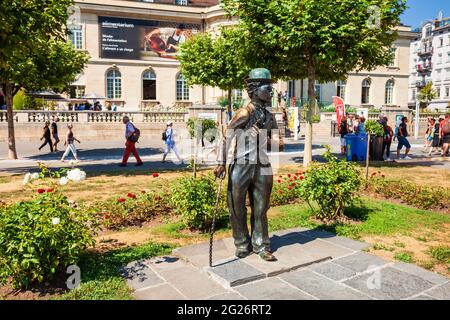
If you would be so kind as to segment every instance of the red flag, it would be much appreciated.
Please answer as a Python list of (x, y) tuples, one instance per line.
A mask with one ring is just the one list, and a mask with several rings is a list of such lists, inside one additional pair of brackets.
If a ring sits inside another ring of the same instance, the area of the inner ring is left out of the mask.
[(336, 96), (333, 96), (333, 103), (335, 107), (337, 119), (338, 127), (341, 123), (342, 119), (345, 115), (345, 104), (344, 100), (340, 97)]

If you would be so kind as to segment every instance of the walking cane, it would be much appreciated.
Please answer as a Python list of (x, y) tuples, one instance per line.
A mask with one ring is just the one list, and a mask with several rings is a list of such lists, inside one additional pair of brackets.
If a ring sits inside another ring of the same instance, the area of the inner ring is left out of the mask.
[(212, 222), (210, 233), (209, 252), (209, 267), (212, 267), (212, 263), (213, 257), (212, 258), (213, 246), (213, 240), (215, 231), (215, 227), (216, 219), (219, 203), (221, 192), (222, 190), (223, 178), (220, 178), (219, 186), (217, 194), (216, 199), (215, 209), (213, 213)]

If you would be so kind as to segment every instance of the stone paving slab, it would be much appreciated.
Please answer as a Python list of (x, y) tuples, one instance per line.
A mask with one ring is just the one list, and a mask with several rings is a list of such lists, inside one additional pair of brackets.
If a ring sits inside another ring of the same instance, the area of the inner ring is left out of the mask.
[(310, 270), (305, 269), (303, 270), (299, 270), (281, 275), (280, 278), (307, 293), (319, 299), (334, 300), (371, 300), (371, 298), (364, 294), (356, 290), (354, 290), (340, 283), (333, 281), (313, 272)]
[(446, 283), (441, 285), (430, 290), (426, 292), (426, 294), (438, 299), (446, 300), (450, 300), (450, 282), (448, 282)]
[(430, 272), (417, 266), (413, 264), (400, 262), (396, 262), (393, 266), (395, 268), (420, 277), (434, 284), (443, 284), (449, 281), (449, 279), (443, 276), (433, 272)]
[(387, 267), (379, 270), (380, 282), (380, 287), (373, 286), (369, 286), (368, 283), (372, 283), (371, 278), (372, 280), (375, 272), (369, 272), (348, 280), (343, 283), (362, 292), (376, 299), (389, 300), (395, 299), (396, 300), (409, 298), (433, 287), (433, 283), (411, 274), (391, 267)]
[(187, 298), (178, 291), (172, 286), (168, 284), (163, 284), (156, 287), (151, 288), (137, 291), (134, 294), (135, 298), (139, 300), (186, 300)]
[(357, 252), (357, 253), (344, 257), (334, 260), (333, 262), (341, 266), (354, 271), (358, 272), (362, 272), (367, 271), (371, 268), (379, 267), (388, 263), (384, 260), (376, 256), (368, 254), (361, 252)]
[(336, 281), (340, 281), (354, 276), (358, 273), (350, 269), (344, 267), (332, 262), (323, 262), (325, 263), (315, 264), (310, 266), (307, 268), (326, 277)]
[(239, 293), (250, 300), (313, 300), (313, 297), (288, 284), (280, 279), (276, 278), (270, 278), (255, 282), (245, 285), (234, 288)]
[(246, 300), (244, 297), (237, 293), (233, 292), (227, 292), (227, 293), (214, 296), (207, 298), (207, 300)]
[(133, 262), (122, 268), (121, 273), (125, 278), (129, 286), (135, 289), (135, 290), (153, 286), (161, 284), (165, 281), (157, 275), (151, 268), (142, 261), (136, 261), (138, 262)]
[(248, 264), (242, 260), (236, 258), (236, 259), (226, 261), (215, 265), (211, 268), (206, 269), (213, 277), (215, 279), (225, 287), (233, 287), (261, 279), (265, 278), (267, 275)]

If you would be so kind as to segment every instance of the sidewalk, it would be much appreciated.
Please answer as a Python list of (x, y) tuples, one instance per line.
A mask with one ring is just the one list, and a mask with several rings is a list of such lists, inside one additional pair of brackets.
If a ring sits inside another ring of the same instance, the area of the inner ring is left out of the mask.
[(368, 244), (341, 237), (319, 230), (308, 230), (299, 228), (272, 234), (272, 248), (279, 261), (274, 263), (264, 262), (254, 254), (242, 260), (235, 259), (233, 240), (229, 238), (214, 242), (213, 268), (208, 268), (209, 247), (207, 243), (175, 249), (172, 256), (161, 257), (132, 263), (122, 269), (122, 273), (128, 284), (134, 291), (135, 298), (139, 300), (176, 300), (180, 299), (205, 300), (342, 300), (389, 300), (393, 299), (428, 300), (450, 299), (450, 279), (410, 264), (386, 261), (378, 257), (362, 252)]

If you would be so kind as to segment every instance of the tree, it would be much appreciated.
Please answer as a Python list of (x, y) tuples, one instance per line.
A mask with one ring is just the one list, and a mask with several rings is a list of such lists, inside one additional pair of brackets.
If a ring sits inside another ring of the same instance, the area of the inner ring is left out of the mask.
[(181, 46), (179, 57), (181, 65), (181, 72), (190, 85), (201, 85), (215, 87), (228, 91), (228, 114), (231, 114), (232, 106), (232, 90), (235, 89), (243, 88), (245, 79), (249, 73), (250, 69), (243, 59), (243, 47), (242, 43), (243, 35), (234, 27), (223, 27), (218, 37), (214, 38), (211, 34), (205, 33), (197, 35), (189, 40)]
[(58, 92), (62, 92), (67, 85), (75, 80), (76, 75), (82, 71), (87, 60), (86, 54), (76, 51), (67, 40), (67, 32), (66, 23), (69, 17), (68, 8), (73, 4), (73, 0), (35, 0), (31, 1), (11, 0), (7, 2), (0, 2), (0, 83), (7, 105), (9, 159), (17, 159), (14, 130), (13, 113), (13, 98), (20, 89), (35, 90), (51, 88)]
[(304, 166), (308, 166), (312, 159), (312, 122), (315, 105), (315, 82), (329, 82), (345, 79), (350, 71), (372, 70), (378, 66), (389, 64), (393, 57), (390, 49), (397, 36), (395, 29), (400, 23), (400, 16), (406, 8), (406, 0), (227, 0), (222, 0), (224, 8), (230, 15), (240, 18), (239, 27), (246, 36), (245, 46), (252, 49), (245, 51), (247, 55), (245, 59), (251, 67), (255, 64), (269, 68), (276, 79), (308, 79), (308, 106), (306, 110), (306, 130)]
[(426, 104), (426, 107), (424, 108), (428, 107), (429, 103), (433, 100), (437, 98), (437, 92), (435, 88), (434, 87), (432, 82), (428, 82), (425, 86), (425, 87), (421, 89), (418, 95), (418, 97), (419, 101)]

